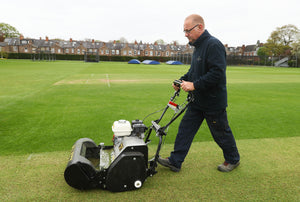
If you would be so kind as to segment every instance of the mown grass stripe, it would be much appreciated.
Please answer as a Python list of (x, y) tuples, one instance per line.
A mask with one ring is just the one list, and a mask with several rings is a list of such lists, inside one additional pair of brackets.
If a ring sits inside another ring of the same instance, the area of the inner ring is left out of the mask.
[[(27, 155), (16, 155), (0, 156), (1, 165), (0, 170), (0, 193), (2, 201), (83, 201), (94, 201), (100, 199), (104, 201), (179, 201), (187, 200), (192, 201), (244, 201), (299, 201), (300, 197), (299, 187), (300, 181), (300, 168), (299, 155), (300, 137), (292, 137), (288, 138), (270, 138), (264, 139), (242, 140), (237, 141), (241, 155), (241, 164), (237, 169), (230, 173), (222, 173), (216, 170), (217, 165), (223, 161), (222, 153), (217, 145), (213, 142), (197, 142), (193, 143), (189, 153), (183, 165), (182, 169), (179, 173), (175, 173), (159, 165), (157, 169), (158, 173), (152, 177), (148, 178), (140, 190), (120, 193), (113, 193), (103, 190), (80, 191), (69, 187), (64, 180), (63, 174), (71, 150), (59, 152), (51, 152), (35, 154), (33, 158), (28, 162)], [(160, 152), (163, 157), (168, 156), (170, 151), (174, 148), (172, 144), (165, 144)], [(156, 151), (156, 144), (150, 144), (149, 149), (150, 156)]]

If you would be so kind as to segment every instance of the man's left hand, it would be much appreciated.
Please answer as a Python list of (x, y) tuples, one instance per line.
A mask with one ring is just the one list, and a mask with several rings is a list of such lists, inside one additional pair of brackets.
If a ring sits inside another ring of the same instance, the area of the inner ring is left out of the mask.
[(182, 80), (181, 88), (186, 92), (195, 90), (193, 82), (183, 81)]

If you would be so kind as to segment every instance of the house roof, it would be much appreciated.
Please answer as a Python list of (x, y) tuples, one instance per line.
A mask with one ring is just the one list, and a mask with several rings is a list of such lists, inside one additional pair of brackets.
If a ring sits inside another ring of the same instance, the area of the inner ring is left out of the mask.
[(256, 45), (247, 45), (245, 48), (245, 52), (257, 51), (256, 50)]
[(7, 43), (5, 42), (0, 42), (0, 46), (3, 47), (7, 45)]
[(5, 38), (4, 41), (5, 43), (6, 41), (7, 45), (20, 45), (20, 39), (18, 38)]

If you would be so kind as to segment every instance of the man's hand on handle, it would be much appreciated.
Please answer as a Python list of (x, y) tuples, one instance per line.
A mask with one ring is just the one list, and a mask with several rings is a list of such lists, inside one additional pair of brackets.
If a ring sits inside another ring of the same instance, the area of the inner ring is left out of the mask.
[(193, 82), (184, 81), (184, 79), (181, 84), (181, 88), (186, 92), (193, 91), (195, 90)]

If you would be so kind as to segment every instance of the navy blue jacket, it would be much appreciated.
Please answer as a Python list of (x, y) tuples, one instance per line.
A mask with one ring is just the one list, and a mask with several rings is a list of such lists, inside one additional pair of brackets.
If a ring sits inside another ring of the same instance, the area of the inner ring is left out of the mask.
[(195, 99), (191, 106), (204, 111), (216, 111), (224, 109), (227, 107), (227, 100), (226, 77), (226, 52), (224, 47), (222, 43), (217, 39), (209, 34), (209, 33), (206, 29), (203, 34), (191, 45), (195, 47), (193, 54), (192, 61), (189, 71), (179, 79), (183, 80), (193, 82), (195, 89), (193, 92)]

